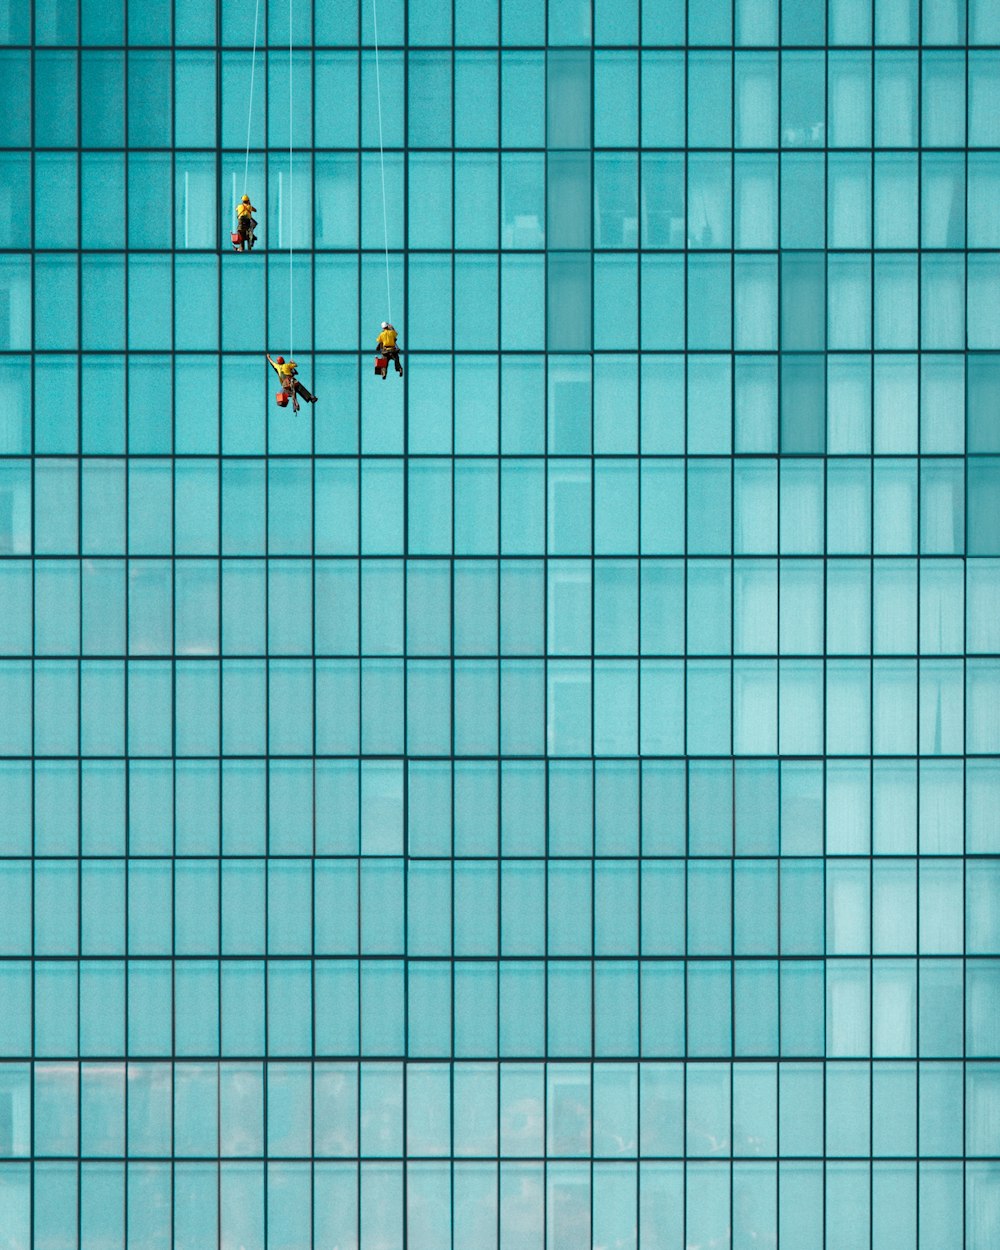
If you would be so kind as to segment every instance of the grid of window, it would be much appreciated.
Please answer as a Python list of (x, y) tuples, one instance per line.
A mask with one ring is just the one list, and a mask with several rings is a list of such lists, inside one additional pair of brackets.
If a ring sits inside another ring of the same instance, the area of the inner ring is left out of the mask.
[[(407, 375), (373, 377), (374, 340), (387, 308), (372, 11), (367, 1), (264, 0), (250, 109), (254, 6), (154, 0), (0, 2), (0, 1250), (694, 1250), (993, 1250), (1000, 1241), (1000, 318), (1000, 4), (987, 0), (627, 0), (378, 0), (389, 279)], [(290, 355), (290, 242), (296, 355), (317, 407), (279, 411), (262, 350)], [(230, 253), (231, 208), (242, 190), (249, 111), (248, 192), (261, 209), (256, 252)]]

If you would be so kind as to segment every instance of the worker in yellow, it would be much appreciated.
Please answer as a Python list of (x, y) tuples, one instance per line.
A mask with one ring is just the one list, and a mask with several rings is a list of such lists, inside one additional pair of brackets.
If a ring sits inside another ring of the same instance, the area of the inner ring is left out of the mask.
[(299, 411), (297, 396), (302, 398), (306, 403), (317, 403), (317, 397), (309, 392), (297, 378), (297, 363), (293, 360), (285, 361), (284, 357), (280, 355), (273, 359), (266, 353), (266, 358), (278, 375), (283, 390), (276, 395), (276, 401), (280, 407), (286, 407), (290, 398), (294, 411)]
[(390, 323), (383, 321), (381, 325), (381, 331), (377, 341), (377, 349), (383, 362), (380, 366), (377, 362), (377, 371), (381, 373), (382, 379), (385, 380), (389, 361), (393, 362), (397, 374), (402, 376), (403, 372), (399, 357), (399, 351), (397, 343), (398, 337), (396, 330)]
[(256, 240), (254, 231), (257, 223), (253, 216), (256, 210), (245, 193), (236, 206), (237, 230), (233, 232), (232, 239), (234, 250), (239, 251), (252, 250)]

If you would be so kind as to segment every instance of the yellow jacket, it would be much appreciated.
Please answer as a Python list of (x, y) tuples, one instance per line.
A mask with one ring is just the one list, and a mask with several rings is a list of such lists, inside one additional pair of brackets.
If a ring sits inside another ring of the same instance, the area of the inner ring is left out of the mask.
[(387, 328), (381, 332), (377, 339), (377, 343), (380, 348), (395, 348), (397, 341), (397, 334), (395, 330), (391, 328)]
[(289, 361), (279, 364), (275, 361), (268, 358), (270, 363), (280, 378), (284, 381), (293, 377), (297, 367), (295, 362)]
[(241, 201), (237, 203), (236, 212), (238, 217), (250, 216), (256, 210), (254, 206)]

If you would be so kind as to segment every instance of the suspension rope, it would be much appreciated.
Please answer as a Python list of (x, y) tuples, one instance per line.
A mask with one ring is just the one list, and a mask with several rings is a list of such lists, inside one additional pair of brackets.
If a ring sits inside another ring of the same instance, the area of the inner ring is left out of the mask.
[(257, 39), (260, 0), (256, 0), (250, 85), (249, 94), (248, 119), (243, 194), (247, 194), (248, 180), (248, 170), (252, 117)]
[(289, 183), (288, 206), (289, 266), (289, 359), (293, 358), (293, 214), (293, 119), (292, 62), (292, 32), (293, 0), (289, 0), (289, 37), (288, 82), (289, 134)]
[(391, 325), (391, 293), (388, 240), (384, 161), (382, 117), (379, 63), (379, 55), (377, 17), (377, 0), (372, 0), (377, 97), (380, 164), (384, 236), (386, 281), (387, 287), (387, 308), (388, 320)]

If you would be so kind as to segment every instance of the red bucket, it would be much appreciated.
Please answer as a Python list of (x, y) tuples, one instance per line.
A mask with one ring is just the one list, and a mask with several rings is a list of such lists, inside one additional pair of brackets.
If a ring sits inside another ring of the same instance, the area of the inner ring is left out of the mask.
[(283, 390), (275, 394), (275, 399), (278, 406), (283, 408), (288, 405), (289, 399), (287, 392)]

